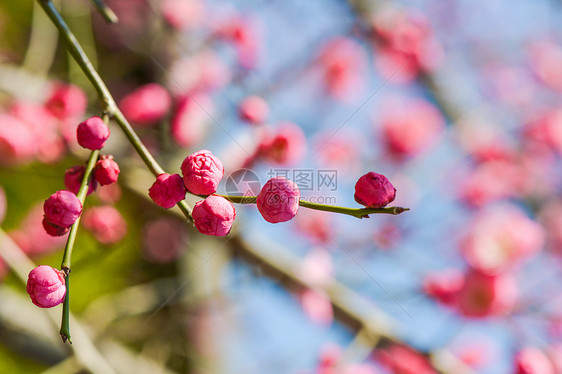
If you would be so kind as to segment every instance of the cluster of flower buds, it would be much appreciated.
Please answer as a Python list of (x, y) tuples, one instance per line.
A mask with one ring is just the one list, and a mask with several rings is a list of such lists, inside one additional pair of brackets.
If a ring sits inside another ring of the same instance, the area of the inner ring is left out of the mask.
[[(77, 196), (85, 174), (85, 167), (81, 164), (66, 170), (64, 180), (67, 190), (60, 190), (51, 195), (43, 204), (43, 219), (42, 224), (45, 231), (48, 235), (56, 237), (65, 235), (82, 214), (83, 204)], [(27, 290), (34, 304), (46, 308), (56, 306), (63, 301), (66, 294), (64, 272), (42, 265), (30, 271), (27, 286)], [(99, 150), (103, 148), (110, 134), (109, 128), (100, 117), (92, 117), (78, 124), (76, 131), (77, 143), (84, 148), (91, 150)], [(111, 155), (102, 155), (95, 165), (92, 178), (89, 183), (88, 194), (93, 192), (98, 184), (107, 185), (116, 182), (119, 172), (119, 167)], [(103, 241), (107, 243), (114, 241), (116, 237), (124, 235), (120, 232)]]

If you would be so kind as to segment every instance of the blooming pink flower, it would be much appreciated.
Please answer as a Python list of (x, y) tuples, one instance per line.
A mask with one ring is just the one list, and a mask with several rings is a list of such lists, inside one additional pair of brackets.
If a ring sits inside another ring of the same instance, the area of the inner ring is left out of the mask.
[(532, 256), (541, 251), (545, 241), (545, 233), (543, 228), (536, 222), (528, 218), (524, 213), (514, 206), (495, 206), (481, 212), (473, 221), (468, 232), (462, 239), (460, 245), (463, 254), (471, 266), (485, 273), (493, 274), (503, 271), (516, 265), (524, 259)]
[(250, 123), (251, 124), (258, 125), (265, 122), (269, 114), (269, 107), (266, 101), (262, 97), (256, 96), (248, 96), (241, 102), (239, 108), (238, 107), (240, 117), (241, 119)]
[(337, 37), (328, 41), (321, 51), (318, 60), (318, 65), (322, 69), (324, 84), (329, 95), (339, 100), (346, 100), (361, 92), (363, 82), (362, 78), (365, 70), (367, 57), (365, 52), (360, 44), (350, 38), (341, 37)]
[(531, 121), (524, 126), (523, 133), (524, 138), (546, 146), (559, 154), (562, 154), (562, 109), (557, 108), (555, 109), (548, 110), (538, 116), (535, 120)]
[(113, 156), (109, 155), (102, 155), (95, 165), (94, 170), (94, 177), (97, 182), (102, 186), (111, 184), (117, 182), (120, 171), (118, 164), (113, 160)]
[(267, 181), (261, 190), (257, 197), (257, 207), (264, 219), (271, 223), (276, 223), (289, 221), (296, 215), (299, 207), (300, 191), (297, 185), (293, 182), (283, 177), (274, 177)]
[(230, 232), (233, 222), (236, 216), (235, 208), (231, 202), (222, 197), (214, 195), (210, 195), (206, 199), (195, 204), (192, 214), (195, 226), (198, 230), (200, 232), (206, 235), (219, 236), (225, 236)]
[(199, 25), (203, 19), (204, 8), (201, 0), (163, 0), (161, 3), (161, 11), (164, 18), (169, 25), (176, 29), (180, 30), (191, 29)]
[(125, 117), (138, 126), (147, 126), (152, 125), (164, 118), (171, 106), (171, 98), (168, 92), (161, 86), (155, 83), (150, 83), (138, 88), (134, 91), (127, 95), (120, 101), (119, 105)]
[(516, 164), (511, 161), (505, 160), (493, 160), (480, 163), (473, 168), (461, 181), (460, 191), (459, 192), (460, 198), (471, 206), (480, 207), (497, 200), (516, 195), (517, 192), (515, 184), (521, 179), (521, 170)]
[(34, 155), (41, 163), (51, 163), (59, 160), (63, 155), (66, 149), (64, 140), (59, 133), (58, 128), (58, 120), (44, 107), (34, 103), (21, 101), (15, 101), (10, 107), (10, 114), (22, 121), (25, 126), (32, 132), (34, 139), (32, 146)]
[(143, 232), (142, 253), (151, 261), (159, 263), (167, 263), (178, 258), (186, 247), (187, 233), (185, 223), (171, 218), (159, 218), (146, 224), (143, 228)]
[(186, 190), (182, 178), (179, 174), (174, 174), (172, 175), (165, 173), (159, 175), (149, 190), (149, 195), (156, 204), (167, 209), (172, 207), (185, 198)]
[(54, 237), (58, 237), (63, 236), (69, 232), (70, 228), (71, 227), (62, 227), (52, 224), (45, 216), (42, 221), (42, 225), (44, 229), (47, 234)]
[(56, 117), (61, 120), (70, 118), (74, 119), (80, 117), (85, 113), (87, 105), (87, 98), (83, 90), (76, 86), (69, 84), (55, 84), (50, 95), (45, 104), (45, 108), (51, 112)]
[(176, 143), (183, 147), (190, 147), (201, 142), (204, 136), (209, 116), (212, 115), (213, 107), (212, 103), (209, 97), (205, 95), (185, 95), (178, 99), (178, 103), (171, 121), (171, 134)]
[(30, 161), (37, 152), (37, 143), (33, 130), (19, 119), (12, 115), (0, 114), (0, 123), (3, 123), (0, 127), (0, 165), (12, 164)]
[(94, 116), (80, 123), (77, 128), (77, 138), (78, 144), (84, 148), (92, 150), (98, 150), (103, 148), (107, 139), (109, 138), (110, 132), (109, 128), (100, 117)]
[(470, 317), (478, 317), (499, 316), (510, 312), (517, 301), (518, 295), (518, 289), (514, 278), (507, 273), (503, 273), (496, 275), (490, 275), (482, 273), (476, 270), (470, 270), (465, 276), (465, 282), (458, 295), (458, 307), (460, 312), (464, 315)]
[(239, 65), (247, 69), (251, 69), (256, 65), (258, 57), (259, 47), (258, 33), (255, 29), (255, 26), (247, 20), (240, 17), (232, 17), (218, 25), (216, 35), (220, 38), (232, 44), (236, 51)]
[(208, 150), (201, 150), (186, 157), (181, 166), (181, 170), (183, 174), (183, 178), (184, 184), (188, 191), (197, 195), (209, 195), (216, 192), (218, 185), (224, 174), (224, 168), (222, 162)]
[(431, 27), (426, 17), (422, 14), (388, 9), (384, 11), (379, 12), (373, 20), (375, 35), (375, 40), (377, 44), (376, 65), (379, 71), (387, 78), (392, 77), (393, 81), (408, 82), (414, 79), (420, 72), (433, 70), (441, 63), (443, 56), (443, 47), (435, 38)]
[(45, 216), (50, 223), (65, 228), (71, 226), (78, 218), (82, 212), (82, 205), (79, 199), (71, 191), (61, 190), (50, 196), (45, 202), (43, 206)]
[(547, 355), (538, 349), (533, 347), (527, 347), (518, 352), (515, 357), (515, 374), (555, 374), (553, 366)]
[(30, 296), (33, 303), (42, 308), (51, 308), (63, 302), (66, 294), (65, 280), (63, 272), (46, 265), (42, 265), (32, 269), (28, 276), (27, 287), (27, 292)]
[(275, 134), (265, 133), (258, 147), (260, 155), (264, 157), (268, 161), (277, 164), (290, 165), (300, 161), (306, 152), (307, 144), (305, 135), (301, 128), (292, 122), (283, 122), (278, 125)]
[[(66, 189), (77, 195), (81, 186), (82, 181), (84, 177), (85, 171), (85, 167), (82, 165), (77, 165), (70, 168), (65, 171), (64, 181)], [(87, 193), (88, 195), (94, 192), (97, 186), (96, 178), (91, 178), (89, 184), (88, 192)]]
[(458, 295), (464, 284), (464, 274), (456, 269), (451, 269), (445, 271), (427, 274), (423, 281), (423, 289), (425, 293), (440, 302), (446, 305), (455, 306), (458, 300)]
[(384, 175), (373, 172), (370, 172), (360, 177), (355, 186), (355, 200), (360, 204), (364, 205), (369, 208), (380, 208), (384, 207), (394, 200), (396, 195), (396, 189)]
[(91, 207), (85, 211), (83, 219), (83, 226), (92, 233), (95, 238), (101, 243), (107, 245), (116, 243), (123, 239), (127, 232), (127, 225), (119, 211), (112, 206), (106, 205), (104, 206)]
[(399, 159), (414, 156), (428, 148), (433, 143), (435, 139), (444, 127), (444, 121), (442, 116), (435, 106), (429, 102), (421, 99), (416, 100), (408, 99), (410, 100), (396, 101), (392, 100), (384, 105), (384, 109), (379, 118), (378, 125), (381, 138), (386, 150), (393, 156)]

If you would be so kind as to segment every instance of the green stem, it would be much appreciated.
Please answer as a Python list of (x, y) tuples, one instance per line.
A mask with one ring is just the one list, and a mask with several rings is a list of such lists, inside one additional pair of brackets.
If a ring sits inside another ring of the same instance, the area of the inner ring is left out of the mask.
[(101, 0), (92, 0), (95, 6), (98, 11), (103, 17), (106, 22), (109, 23), (113, 24), (118, 22), (119, 20), (117, 16), (111, 8), (107, 6), (107, 4)]
[[(409, 208), (397, 207), (373, 208), (350, 208), (314, 203), (301, 199), (299, 202), (299, 206), (310, 209), (343, 214), (353, 216), (357, 218), (368, 218), (370, 214), (387, 214), (396, 215), (409, 210)], [(243, 204), (256, 204), (257, 196), (239, 196), (219, 195), (234, 203)]]
[[(71, 227), (64, 252), (61, 267), (65, 274), (66, 294), (63, 306), (63, 312), (60, 333), (64, 344), (67, 341), (72, 344), (69, 325), (69, 317), (70, 313), (69, 308), (69, 282), (71, 267), (71, 258), (77, 232), (81, 219), (81, 215)], [(91, 152), (89, 159), (86, 166), (83, 179), (77, 196), (83, 206), (88, 192), (91, 175), (99, 156), (100, 152), (99, 149)], [(103, 116), (104, 121), (107, 125), (109, 119), (107, 115)]]
[(70, 303), (69, 298), (70, 293), (69, 292), (69, 280), (70, 276), (68, 273), (65, 277), (66, 294), (65, 299), (63, 305), (63, 309), (60, 333), (63, 343), (70, 342), (68, 343), (72, 344), (69, 322), (70, 312), (69, 307)]
[[(78, 228), (80, 223), (81, 217), (79, 217), (71, 227), (65, 248), (61, 268), (68, 276), (71, 268), (71, 258)], [(85, 169), (84, 175), (79, 192), (78, 192), (77, 196), (83, 206), (89, 187), (89, 180), (99, 156), (100, 150), (96, 150), (91, 152), (90, 156)], [(107, 121), (107, 116), (104, 116), (104, 121)]]
[(143, 144), (127, 120), (118, 108), (115, 101), (102, 79), (97, 72), (78, 41), (67, 25), (58, 11), (53, 4), (51, 0), (37, 0), (59, 30), (63, 38), (67, 45), (67, 49), (78, 64), (96, 90), (100, 99), (104, 106), (104, 111), (115, 120), (125, 134), (132, 145), (143, 161), (155, 176), (164, 173), (164, 171)]

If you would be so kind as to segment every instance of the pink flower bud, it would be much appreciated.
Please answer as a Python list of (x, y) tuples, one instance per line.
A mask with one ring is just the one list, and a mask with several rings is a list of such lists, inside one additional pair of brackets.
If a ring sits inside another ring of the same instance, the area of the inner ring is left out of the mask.
[(241, 103), (239, 107), (239, 114), (241, 119), (248, 122), (252, 124), (258, 125), (266, 121), (269, 114), (269, 108), (267, 102), (262, 98), (258, 96), (247, 96)]
[(188, 191), (194, 194), (201, 195), (209, 195), (216, 192), (218, 185), (224, 174), (224, 168), (222, 162), (208, 150), (201, 150), (186, 157), (181, 166), (184, 184)]
[(102, 186), (111, 184), (117, 182), (120, 171), (118, 164), (113, 160), (113, 156), (109, 155), (103, 155), (97, 162), (94, 171), (94, 177), (97, 182)]
[(56, 237), (62, 236), (69, 232), (70, 227), (62, 227), (52, 224), (45, 216), (42, 221), (42, 225), (46, 233), (51, 236)]
[(149, 190), (149, 195), (156, 204), (167, 209), (172, 207), (185, 198), (186, 190), (182, 179), (179, 174), (174, 174), (172, 175), (165, 173), (159, 175)]
[(355, 200), (360, 204), (364, 205), (369, 208), (383, 208), (395, 199), (396, 189), (384, 175), (370, 172), (360, 177), (355, 186)]
[[(64, 181), (66, 189), (77, 195), (81, 186), (85, 171), (85, 167), (82, 165), (77, 165), (70, 168), (65, 171)], [(97, 186), (97, 181), (92, 177), (89, 183), (88, 195), (94, 192)]]
[(139, 126), (151, 125), (161, 120), (169, 110), (171, 106), (171, 98), (168, 92), (161, 86), (155, 83), (150, 83), (139, 88), (126, 96), (120, 101), (119, 106), (127, 119)]
[(83, 90), (77, 86), (62, 84), (57, 84), (53, 89), (50, 96), (45, 104), (46, 109), (50, 111), (53, 115), (59, 119), (74, 118), (82, 116), (85, 112), (87, 105), (87, 99)]
[(112, 206), (98, 206), (87, 209), (84, 214), (83, 223), (84, 227), (92, 233), (93, 235), (100, 243), (108, 245), (118, 242), (124, 238), (127, 232), (127, 224), (117, 209)]
[(27, 288), (27, 292), (30, 296), (33, 303), (42, 308), (51, 308), (63, 302), (66, 294), (65, 280), (63, 272), (46, 265), (42, 265), (33, 269), (28, 275)]
[(82, 205), (79, 199), (72, 192), (64, 190), (56, 192), (47, 199), (43, 206), (45, 216), (48, 221), (53, 224), (65, 228), (71, 226), (79, 217), (82, 212)]
[(214, 195), (211, 195), (204, 200), (196, 203), (193, 209), (192, 216), (194, 220), (195, 227), (203, 234), (215, 236), (225, 236), (230, 232), (233, 222), (236, 216), (235, 208), (231, 202), (222, 197)]
[(177, 105), (173, 116), (171, 120), (171, 134), (175, 142), (179, 145), (187, 148), (192, 146), (201, 142), (205, 134), (208, 119), (213, 111), (213, 104), (209, 97), (205, 95), (184, 95), (177, 100)]
[(99, 150), (103, 147), (110, 134), (109, 128), (100, 117), (92, 117), (80, 123), (77, 128), (77, 138), (78, 144), (84, 148), (92, 150)]
[(291, 220), (297, 213), (299, 207), (300, 191), (297, 185), (293, 182), (283, 177), (276, 177), (267, 181), (261, 190), (257, 197), (257, 207), (265, 220), (271, 223), (285, 222)]

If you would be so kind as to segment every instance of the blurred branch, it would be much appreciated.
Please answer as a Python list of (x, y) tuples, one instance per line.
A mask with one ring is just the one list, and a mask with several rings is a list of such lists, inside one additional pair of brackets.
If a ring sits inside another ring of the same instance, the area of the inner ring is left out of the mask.
[(93, 3), (97, 10), (103, 17), (106, 22), (112, 24), (117, 23), (119, 20), (117, 16), (114, 12), (104, 1), (100, 0), (92, 0)]
[(49, 21), (45, 14), (40, 9), (38, 4), (34, 2), (31, 25), (31, 30), (28, 47), (22, 63), (24, 69), (32, 71), (37, 74), (42, 75), (46, 75), (50, 68), (55, 57), (58, 41), (58, 36), (49, 25)]

